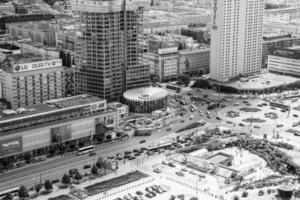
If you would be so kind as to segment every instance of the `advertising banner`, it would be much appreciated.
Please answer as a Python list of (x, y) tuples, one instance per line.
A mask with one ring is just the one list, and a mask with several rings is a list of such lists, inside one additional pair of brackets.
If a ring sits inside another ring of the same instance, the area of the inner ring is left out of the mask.
[(52, 60), (36, 62), (31, 63), (19, 64), (13, 65), (13, 69), (14, 73), (29, 71), (43, 69), (49, 68), (60, 67), (62, 66), (62, 60), (60, 59), (55, 59), (57, 60)]
[(58, 143), (66, 141), (71, 139), (71, 125), (69, 124), (65, 125), (52, 128), (51, 129), (51, 142), (54, 143)]
[(18, 136), (7, 139), (1, 140), (0, 141), (0, 157), (3, 156), (17, 153), (21, 153), (23, 149), (22, 141), (22, 137), (21, 136)]

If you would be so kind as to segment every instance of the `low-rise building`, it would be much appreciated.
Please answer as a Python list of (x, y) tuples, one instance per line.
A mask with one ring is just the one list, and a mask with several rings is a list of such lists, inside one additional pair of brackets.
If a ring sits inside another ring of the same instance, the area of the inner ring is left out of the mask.
[(268, 59), (268, 55), (272, 52), (274, 48), (286, 48), (291, 47), (297, 44), (300, 40), (300, 38), (299, 37), (295, 37), (290, 34), (286, 34), (282, 35), (278, 35), (272, 36), (274, 35), (268, 36), (264, 36), (263, 39), (263, 47), (262, 64), (262, 68), (266, 68), (267, 67)]
[(295, 49), (291, 49), (275, 48), (268, 57), (268, 70), (271, 72), (296, 76), (300, 76), (300, 50)]
[(184, 74), (183, 73), (191, 75), (200, 76), (209, 73), (210, 59), (210, 49), (208, 48), (200, 49), (196, 48), (198, 49), (191, 49), (183, 50), (179, 52), (180, 62), (180, 74)]
[(22, 23), (24, 22), (15, 23), (11, 23), (7, 25), (7, 30), (9, 34), (13, 36), (17, 36), (23, 38), (30, 38), (33, 42), (37, 42), (48, 46), (55, 46), (56, 44), (56, 33), (59, 27), (57, 23), (56, 22), (48, 21), (39, 21), (37, 22), (30, 22)]
[(65, 151), (70, 150), (90, 144), (94, 141), (103, 141), (111, 138), (111, 131), (119, 126), (119, 119), (117, 110), (108, 108), (105, 100), (89, 95), (81, 95), (71, 97), (58, 99), (47, 101), (40, 105), (31, 107), (27, 109), (9, 110), (3, 110), (0, 114), (0, 166), (4, 165), (24, 159), (24, 152), (33, 156), (37, 156), (47, 154), (62, 153)]

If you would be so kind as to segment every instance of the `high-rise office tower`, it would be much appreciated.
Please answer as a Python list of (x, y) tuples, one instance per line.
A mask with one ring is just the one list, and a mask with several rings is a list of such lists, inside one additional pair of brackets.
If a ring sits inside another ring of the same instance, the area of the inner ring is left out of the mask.
[(264, 0), (212, 0), (212, 18), (211, 41), (211, 52), (210, 78), (222, 82), (228, 81), (229, 79), (237, 77), (240, 75), (249, 74), (255, 72), (260, 71), (261, 67), (262, 53), (263, 28)]
[(128, 1), (124, 0), (71, 0), (71, 5), (75, 13), (77, 21), (77, 34), (75, 63), (76, 67), (75, 72), (75, 87), (76, 93), (81, 94), (86, 93), (106, 99), (109, 101), (119, 100), (125, 90), (138, 87), (143, 87), (148, 85), (150, 80), (150, 67), (142, 64), (141, 53), (142, 52), (139, 43), (139, 33), (141, 30), (141, 25), (140, 20), (142, 19), (143, 5), (132, 0)]

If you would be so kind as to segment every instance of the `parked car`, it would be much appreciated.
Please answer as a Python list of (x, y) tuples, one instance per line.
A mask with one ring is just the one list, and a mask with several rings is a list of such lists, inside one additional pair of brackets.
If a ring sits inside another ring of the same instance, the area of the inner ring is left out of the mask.
[(73, 168), (69, 170), (69, 174), (72, 175), (78, 173), (78, 169), (77, 168)]
[(239, 126), (246, 126), (242, 123), (239, 123)]
[(176, 175), (180, 176), (184, 176), (184, 173), (180, 171), (179, 172), (175, 172)]
[(92, 168), (91, 167), (91, 165), (87, 164), (88, 165), (84, 165), (83, 168), (84, 169)]
[(140, 140), (139, 144), (140, 143), (141, 144), (146, 142), (146, 140)]
[(161, 173), (161, 169), (157, 168), (156, 167), (153, 171), (157, 173)]
[(177, 166), (173, 163), (169, 162), (168, 165), (168, 166), (172, 167), (176, 167)]
[(185, 172), (189, 171), (185, 168), (182, 168), (181, 171)]
[(173, 129), (171, 128), (167, 128), (167, 131), (171, 131)]

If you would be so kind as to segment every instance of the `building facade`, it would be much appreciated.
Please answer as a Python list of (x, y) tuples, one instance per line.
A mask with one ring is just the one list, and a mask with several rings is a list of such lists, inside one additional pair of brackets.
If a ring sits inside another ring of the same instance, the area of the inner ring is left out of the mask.
[(1, 64), (0, 78), (1, 92), (0, 91), (1, 97), (0, 98), (8, 101), (13, 109), (30, 107), (34, 105), (41, 104), (45, 101), (53, 99), (60, 98), (64, 97), (65, 86), (64, 79), (64, 68), (60, 59), (49, 60), (45, 60), (41, 57), (31, 54), (21, 54), (8, 56)]
[(7, 24), (7, 29), (8, 33), (12, 36), (17, 36), (23, 38), (30, 38), (33, 42), (37, 42), (43, 44), (43, 45), (52, 46), (54, 47), (56, 43), (55, 38), (56, 40), (56, 32), (58, 28), (56, 23), (51, 21), (39, 21), (37, 22), (25, 22), (13, 23)]
[(300, 50), (286, 49), (281, 48), (277, 48), (272, 50), (272, 51), (268, 57), (268, 70), (271, 72), (277, 73), (290, 75), (300, 77)]
[(294, 37), (290, 34), (286, 34), (288, 35), (282, 35), (270, 37), (263, 37), (263, 44), (262, 63), (262, 68), (266, 68), (268, 63), (268, 55), (272, 52), (274, 48), (286, 48), (291, 47), (297, 44), (300, 40), (300, 38)]
[(71, 0), (72, 7), (78, 17), (77, 28), (77, 43), (75, 48), (76, 54), (75, 87), (77, 94), (86, 93), (91, 94), (111, 101), (118, 100), (122, 97), (122, 93), (128, 89), (132, 88), (141, 87), (149, 85), (150, 75), (149, 66), (142, 64), (141, 59), (141, 53), (139, 44), (140, 22), (142, 11), (142, 5), (135, 4), (135, 1), (127, 2), (121, 0), (105, 1), (85, 1)]
[(24, 158), (24, 154), (28, 153), (32, 156), (36, 156), (48, 154), (60, 153), (74, 149), (82, 146), (91, 144), (92, 139), (99, 141), (107, 140), (112, 138), (106, 135), (111, 135), (109, 130), (113, 130), (118, 127), (118, 114), (116, 110), (107, 108), (106, 101), (99, 98), (86, 95), (76, 96), (48, 101), (43, 104), (17, 112), (10, 110), (5, 110), (1, 112), (0, 129), (1, 134), (0, 141), (0, 168), (3, 164), (5, 159), (11, 162), (15, 162)]
[(192, 76), (200, 76), (209, 73), (210, 59), (210, 51), (209, 47), (204, 49), (200, 49), (184, 50), (179, 52), (180, 61), (180, 65), (179, 70), (180, 68), (180, 74), (184, 74), (182, 73), (188, 74)]
[(213, 0), (212, 5), (212, 18), (211, 41), (210, 73), (210, 78), (218, 81), (225, 82), (240, 75), (248, 74), (260, 71), (261, 67), (262, 53), (263, 26), (264, 0)]

